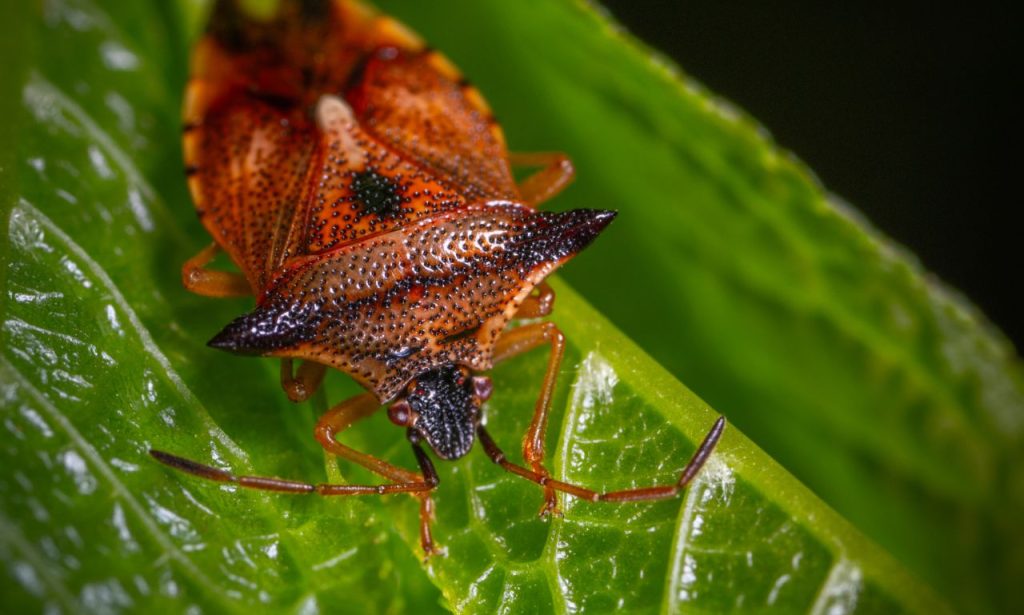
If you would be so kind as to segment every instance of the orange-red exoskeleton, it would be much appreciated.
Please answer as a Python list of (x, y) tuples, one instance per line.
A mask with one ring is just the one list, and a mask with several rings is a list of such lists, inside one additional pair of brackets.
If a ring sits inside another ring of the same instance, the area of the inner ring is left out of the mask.
[[(421, 541), (426, 554), (432, 553), (430, 493), (439, 481), (423, 442), (442, 460), (463, 457), (477, 438), (494, 463), (545, 488), (543, 513), (558, 512), (557, 491), (593, 501), (629, 501), (667, 498), (681, 491), (707, 459), (725, 424), (719, 419), (675, 484), (603, 493), (550, 478), (543, 464), (545, 426), (565, 338), (551, 322), (537, 322), (506, 330), (509, 320), (546, 316), (555, 297), (543, 279), (589, 244), (613, 219), (616, 212), (580, 209), (558, 213), (537, 211), (537, 205), (557, 194), (574, 176), (570, 161), (562, 154), (508, 154), (502, 132), (483, 99), (451, 63), (394, 20), (349, 0), (282, 1), (275, 17), (264, 21), (248, 18), (229, 0), (216, 3), (207, 32), (194, 49), (184, 108), (184, 153), (189, 185), (199, 216), (215, 242), (183, 265), (185, 287), (208, 296), (254, 295), (256, 309), (227, 325), (208, 345), (236, 353), (282, 358), (282, 386), (293, 401), (305, 400), (318, 387), (327, 366), (352, 375), (368, 392), (332, 407), (319, 421), (315, 436), (326, 450), (383, 476), (383, 485), (315, 484), (275, 478), (241, 476), (155, 450), (157, 460), (204, 478), (274, 491), (328, 495), (411, 493), (421, 500)], [(523, 446), (524, 466), (507, 459), (481, 423), (481, 405), (491, 394), (491, 379), (481, 375), (499, 361), (545, 344), (551, 348), (547, 371)], [(384, 405), (392, 422), (405, 428), (420, 468), (416, 473), (347, 447), (335, 435)], [(223, 249), (242, 273), (211, 270), (206, 266)], [(517, 185), (510, 164), (542, 167)]]

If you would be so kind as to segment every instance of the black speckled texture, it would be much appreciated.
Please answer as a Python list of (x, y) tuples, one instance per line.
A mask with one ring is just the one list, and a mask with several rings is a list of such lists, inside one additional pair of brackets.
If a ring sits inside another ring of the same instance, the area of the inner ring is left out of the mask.
[(451, 364), (446, 364), (419, 375), (406, 398), (417, 418), (413, 427), (424, 437), (438, 456), (444, 459), (457, 459), (468, 453), (472, 448), (480, 403), (474, 396), (471, 380), (465, 371)]
[(614, 212), (582, 209), (565, 212), (540, 212), (515, 204), (497, 204), (466, 209), (461, 215), (426, 221), (413, 227), (381, 235), (326, 254), (311, 256), (283, 274), (271, 285), (257, 309), (231, 322), (209, 345), (241, 354), (258, 354), (310, 359), (348, 372), (384, 401), (392, 399), (409, 380), (445, 364), (463, 365), (478, 372), (490, 368), (493, 345), (521, 302), (537, 283), (591, 242), (614, 219)]

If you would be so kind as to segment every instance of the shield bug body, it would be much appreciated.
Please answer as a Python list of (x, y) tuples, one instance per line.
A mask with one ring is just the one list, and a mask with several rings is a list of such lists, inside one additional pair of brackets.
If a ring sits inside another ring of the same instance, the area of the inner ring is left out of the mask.
[[(469, 452), (477, 438), (493, 462), (544, 487), (543, 513), (558, 512), (558, 492), (593, 501), (635, 501), (671, 497), (683, 489), (706, 460), (725, 426), (720, 418), (674, 484), (604, 493), (552, 479), (543, 464), (545, 427), (565, 338), (552, 322), (536, 322), (505, 330), (511, 319), (540, 318), (550, 313), (555, 296), (543, 279), (589, 244), (614, 219), (615, 212), (580, 209), (555, 214), (535, 209), (572, 180), (572, 166), (563, 154), (508, 154), (502, 132), (482, 98), (446, 59), (392, 19), (348, 0), (282, 2), (276, 17), (263, 21), (248, 19), (229, 1), (217, 2), (207, 31), (194, 50), (184, 112), (184, 151), (189, 185), (201, 220), (215, 241), (183, 265), (185, 287), (207, 296), (255, 295), (256, 309), (227, 325), (208, 345), (236, 353), (282, 358), (282, 386), (293, 401), (305, 400), (317, 388), (328, 366), (352, 375), (368, 392), (335, 405), (320, 419), (315, 434), (325, 450), (370, 469), (388, 481), (380, 485), (320, 484), (234, 474), (159, 451), (150, 451), (160, 462), (204, 478), (279, 492), (343, 495), (411, 493), (421, 501), (421, 541), (426, 554), (432, 553), (430, 493), (439, 482), (424, 443), (441, 459), (458, 459)], [(491, 394), (491, 380), (483, 375), (494, 363), (543, 345), (551, 346), (547, 370), (523, 446), (524, 466), (507, 459), (481, 422), (481, 405)], [(391, 422), (405, 428), (420, 469), (414, 473), (343, 445), (335, 435), (385, 405)], [(211, 270), (206, 266), (223, 249), (242, 273)], [(510, 164), (542, 167), (517, 185)]]

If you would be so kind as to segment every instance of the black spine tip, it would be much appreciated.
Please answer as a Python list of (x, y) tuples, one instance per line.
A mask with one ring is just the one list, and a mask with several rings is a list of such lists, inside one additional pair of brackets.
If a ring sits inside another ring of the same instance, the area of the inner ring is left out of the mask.
[(316, 334), (321, 315), (314, 305), (304, 305), (297, 303), (279, 303), (260, 306), (254, 311), (237, 318), (206, 343), (210, 347), (238, 354), (255, 356), (263, 355), (313, 339)]
[(216, 335), (207, 342), (207, 346), (211, 348), (233, 352), (239, 351), (241, 347), (239, 343), (239, 338), (232, 329), (227, 328)]

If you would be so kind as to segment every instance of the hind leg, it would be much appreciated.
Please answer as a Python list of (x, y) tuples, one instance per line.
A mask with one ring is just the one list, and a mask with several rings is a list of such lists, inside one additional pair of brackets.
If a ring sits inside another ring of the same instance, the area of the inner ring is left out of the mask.
[(575, 171), (570, 159), (564, 153), (554, 152), (545, 152), (541, 153), (509, 153), (509, 162), (515, 166), (539, 166), (543, 168), (522, 181), (519, 185), (520, 194), (528, 204), (535, 207), (553, 198), (568, 186), (575, 176)]

